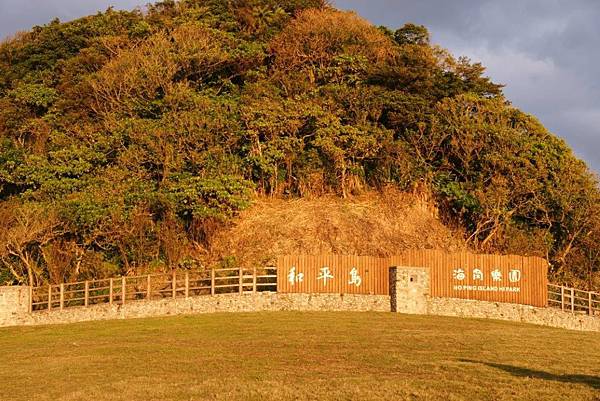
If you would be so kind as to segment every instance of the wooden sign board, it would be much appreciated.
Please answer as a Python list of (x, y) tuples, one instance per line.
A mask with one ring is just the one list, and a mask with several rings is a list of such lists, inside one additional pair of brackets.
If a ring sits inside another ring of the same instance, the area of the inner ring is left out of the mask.
[(430, 272), (430, 295), (434, 297), (442, 297), (524, 304), (538, 306), (547, 306), (547, 263), (543, 258), (508, 255), (484, 255), (465, 252), (453, 253), (431, 250), (414, 250), (390, 257), (339, 256), (335, 255), (303, 256), (286, 256), (278, 259), (278, 291), (284, 293), (320, 293), (389, 295), (389, 270), (390, 266), (427, 267)]
[(458, 253), (447, 253), (442, 251), (426, 250), (414, 250), (390, 258), (391, 265), (404, 266), (430, 267), (430, 295), (434, 297), (443, 297), (523, 304), (538, 306), (547, 306), (547, 276), (548, 264), (544, 259), (536, 257), (526, 257), (510, 255), (487, 255), (464, 252)]
[(385, 295), (389, 294), (389, 262), (388, 258), (352, 256), (322, 255), (320, 256), (286, 256), (278, 259), (278, 292), (287, 293), (326, 293), (349, 294), (374, 294)]

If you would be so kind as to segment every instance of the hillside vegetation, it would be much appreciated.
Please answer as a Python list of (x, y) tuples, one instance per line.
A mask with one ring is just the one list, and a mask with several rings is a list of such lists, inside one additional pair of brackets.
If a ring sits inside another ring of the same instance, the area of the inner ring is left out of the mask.
[[(168, 0), (132, 12), (108, 11), (66, 23), (54, 22), (14, 36), (0, 45), (0, 283), (43, 283), (174, 268), (195, 268), (207, 263), (251, 263), (234, 244), (218, 249), (224, 235), (245, 223), (231, 223), (240, 212), (256, 202), (302, 199), (314, 200), (363, 196), (391, 188), (431, 199), (445, 224), (465, 237), (454, 240), (476, 250), (546, 256), (551, 262), (552, 280), (600, 289), (600, 202), (596, 179), (563, 141), (546, 130), (536, 119), (509, 105), (500, 86), (484, 76), (484, 67), (431, 44), (425, 27), (408, 24), (396, 30), (371, 25), (354, 13), (338, 11), (319, 0)], [(367, 247), (338, 244), (326, 238), (322, 249), (367, 253)], [(393, 241), (380, 248), (394, 246), (394, 230), (373, 238)], [(413, 246), (445, 246), (416, 240)], [(373, 231), (375, 219), (363, 228)]]
[(19, 360), (18, 364), (0, 363), (0, 399), (9, 401), (47, 401), (216, 400), (295, 400), (356, 400), (543, 401), (600, 401), (600, 335), (501, 321), (378, 313), (314, 313), (280, 312), (248, 314), (220, 314), (99, 322), (43, 327), (0, 328), (0, 347), (6, 360)]

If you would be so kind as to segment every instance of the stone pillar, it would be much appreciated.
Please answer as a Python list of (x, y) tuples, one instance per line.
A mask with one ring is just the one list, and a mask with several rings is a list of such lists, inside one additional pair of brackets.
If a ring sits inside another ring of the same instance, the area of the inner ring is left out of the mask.
[(18, 316), (27, 314), (29, 313), (30, 295), (28, 286), (6, 286), (4, 287), (0, 287), (0, 326), (5, 326), (15, 324), (15, 321)]
[(429, 295), (430, 272), (429, 268), (419, 267), (390, 267), (390, 293), (391, 311), (394, 312), (410, 314), (427, 314), (427, 299)]

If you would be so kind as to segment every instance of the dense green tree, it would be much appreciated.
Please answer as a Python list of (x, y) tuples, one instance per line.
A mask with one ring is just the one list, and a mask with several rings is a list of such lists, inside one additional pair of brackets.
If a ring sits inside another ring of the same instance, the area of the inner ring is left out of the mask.
[(429, 32), (425, 26), (408, 23), (394, 32), (393, 35), (394, 40), (400, 45), (429, 45), (430, 41), (430, 37)]
[(390, 184), (404, 190), (421, 188), (432, 193), (448, 221), (464, 228), (471, 246), (481, 250), (542, 255), (551, 261), (553, 278), (598, 289), (600, 257), (600, 202), (597, 180), (561, 139), (551, 135), (536, 119), (507, 104), (500, 86), (485, 76), (485, 67), (431, 44), (427, 28), (409, 23), (396, 30), (374, 27), (354, 13), (337, 11), (321, 0), (166, 0), (132, 12), (111, 10), (67, 23), (55, 21), (0, 43), (0, 225), (0, 282), (37, 284), (197, 264), (215, 231), (251, 203), (256, 194), (278, 197), (308, 196), (329, 193), (345, 196)]

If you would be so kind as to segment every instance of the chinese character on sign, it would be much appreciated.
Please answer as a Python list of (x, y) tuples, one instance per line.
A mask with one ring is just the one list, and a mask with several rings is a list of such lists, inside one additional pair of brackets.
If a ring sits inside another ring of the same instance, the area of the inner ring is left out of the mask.
[(453, 270), (453, 278), (460, 281), (464, 280), (466, 277), (465, 271), (462, 269), (457, 269)]
[(296, 267), (292, 267), (289, 272), (288, 276), (288, 280), (292, 286), (297, 282), (303, 282), (304, 277), (304, 273), (296, 273)]
[(480, 281), (484, 279), (484, 275), (482, 270), (476, 268), (476, 269), (473, 270), (473, 280), (478, 280)]
[(334, 277), (331, 272), (329, 268), (330, 267), (324, 267), (320, 269), (321, 272), (317, 278), (317, 280), (323, 280), (323, 284), (326, 285), (327, 285), (327, 280), (329, 279), (333, 279)]
[(347, 283), (351, 285), (355, 285), (358, 287), (360, 286), (362, 282), (362, 278), (360, 276), (356, 267), (354, 267), (350, 272), (350, 281)]
[(499, 269), (495, 269), (495, 270), (491, 272), (492, 280), (495, 281), (502, 281), (502, 273)]
[(521, 271), (516, 269), (514, 269), (509, 272), (509, 281), (515, 283), (515, 282), (519, 282), (521, 278)]

